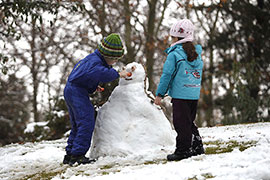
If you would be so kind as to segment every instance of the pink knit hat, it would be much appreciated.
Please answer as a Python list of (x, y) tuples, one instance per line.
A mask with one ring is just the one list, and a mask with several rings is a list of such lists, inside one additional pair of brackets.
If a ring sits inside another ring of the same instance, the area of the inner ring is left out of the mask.
[(195, 27), (194, 26), (190, 20), (186, 19), (181, 19), (183, 20), (180, 20), (171, 27), (170, 31), (170, 35), (174, 37), (180, 37), (185, 38), (178, 41), (171, 45), (172, 46), (174, 45), (183, 43), (191, 41), (190, 42), (194, 41), (193, 40), (193, 35)]

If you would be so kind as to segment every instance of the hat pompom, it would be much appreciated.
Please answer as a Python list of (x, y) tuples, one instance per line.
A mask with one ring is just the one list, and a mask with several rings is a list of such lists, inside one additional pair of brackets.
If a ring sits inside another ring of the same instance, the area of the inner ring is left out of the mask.
[(101, 54), (105, 57), (114, 58), (119, 58), (123, 57), (124, 53), (124, 50), (123, 45), (121, 39), (119, 35), (115, 33), (113, 33), (111, 34), (105, 38), (103, 38), (98, 46), (98, 49)]

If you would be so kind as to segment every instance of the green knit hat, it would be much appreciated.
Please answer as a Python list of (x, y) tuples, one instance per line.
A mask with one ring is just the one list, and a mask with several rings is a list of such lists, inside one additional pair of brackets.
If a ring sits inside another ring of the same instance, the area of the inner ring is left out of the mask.
[(98, 49), (101, 54), (105, 57), (112, 58), (122, 58), (124, 54), (124, 49), (122, 43), (122, 42), (119, 35), (114, 33), (111, 34), (105, 38), (103, 38), (98, 46)]

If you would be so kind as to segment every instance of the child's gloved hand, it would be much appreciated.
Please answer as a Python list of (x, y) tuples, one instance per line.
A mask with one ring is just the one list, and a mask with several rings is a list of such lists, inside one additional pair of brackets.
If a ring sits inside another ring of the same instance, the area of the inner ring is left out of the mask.
[(104, 90), (105, 89), (100, 86), (98, 86), (96, 90), (98, 92), (103, 92)]
[(126, 78), (127, 76), (130, 77), (131, 75), (130, 74), (132, 73), (125, 71), (127, 70), (123, 70), (119, 72), (120, 77), (122, 78)]

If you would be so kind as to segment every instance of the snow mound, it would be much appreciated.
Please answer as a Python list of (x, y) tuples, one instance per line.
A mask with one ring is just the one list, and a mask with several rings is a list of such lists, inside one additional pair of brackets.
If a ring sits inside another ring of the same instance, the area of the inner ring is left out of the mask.
[(47, 127), (48, 122), (34, 122), (27, 124), (27, 126), (25, 130), (24, 129), (24, 133), (33, 133), (36, 126), (43, 127), (46, 129), (49, 129), (48, 125)]
[(158, 107), (151, 103), (151, 99), (147, 97), (144, 88), (145, 72), (143, 66), (140, 64), (134, 62), (127, 65), (126, 69), (128, 72), (132, 72), (132, 76), (125, 79), (121, 77), (119, 84), (112, 93), (108, 101), (100, 108), (96, 119), (96, 123), (90, 155), (91, 157), (96, 158), (102, 156), (114, 156), (141, 155), (147, 152), (151, 153), (170, 147), (174, 144), (175, 135), (168, 120), (163, 113)]

